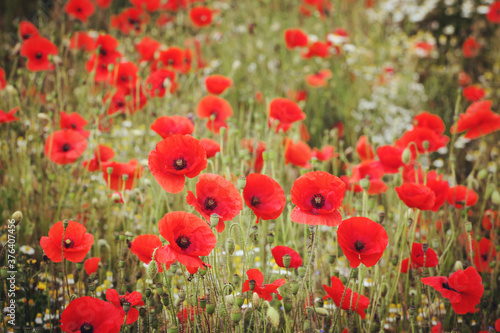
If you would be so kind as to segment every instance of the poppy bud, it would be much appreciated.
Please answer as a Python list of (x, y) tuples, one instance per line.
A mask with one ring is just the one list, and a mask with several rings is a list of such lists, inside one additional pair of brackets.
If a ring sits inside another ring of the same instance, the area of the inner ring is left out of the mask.
[(291, 263), (291, 256), (288, 254), (286, 254), (282, 257), (283, 265), (285, 268), (289, 268), (289, 267)]
[(370, 186), (370, 182), (369, 179), (365, 178), (364, 178), (360, 180), (360, 185), (362, 189), (366, 191), (368, 190)]
[(268, 151), (264, 151), (263, 153), (262, 151), (262, 156), (264, 161), (267, 161), (269, 158), (269, 153)]
[(240, 190), (245, 188), (246, 182), (246, 177), (242, 176), (240, 177), (239, 177), (237, 182), (238, 186), (238, 187)]
[(252, 292), (255, 288), (256, 282), (254, 279), (250, 279), (252, 280), (249, 280), (249, 288)]
[(268, 244), (272, 244), (274, 241), (274, 235), (273, 233), (269, 233), (267, 236), (267, 242)]
[(234, 252), (235, 248), (235, 243), (233, 238), (228, 238), (226, 242), (226, 250), (231, 256)]
[(238, 274), (234, 274), (232, 278), (232, 281), (234, 285), (238, 285), (241, 280), (240, 276)]
[(482, 180), (486, 178), (487, 174), (487, 170), (485, 169), (483, 169), (478, 172), (477, 177), (478, 180)]
[(298, 267), (298, 273), (301, 278), (303, 278), (305, 275), (307, 270), (305, 266), (302, 266)]
[(147, 269), (147, 276), (152, 280), (154, 280), (158, 271), (158, 266), (155, 260), (154, 259), (148, 264)]
[(12, 214), (12, 219), (16, 220), (15, 221), (15, 226), (20, 225), (18, 224), (22, 221), (23, 217), (23, 214), (19, 211), (17, 211)]
[(286, 313), (288, 313), (292, 310), (293, 306), (292, 301), (290, 300), (286, 300), (284, 303), (284, 309)]
[(209, 225), (213, 228), (217, 227), (217, 226), (219, 222), (219, 215), (215, 213), (210, 216), (210, 224), (212, 225)]
[(267, 314), (267, 316), (272, 325), (276, 328), (279, 326), (280, 322), (280, 317), (278, 312), (275, 308), (271, 307), (269, 307), (266, 314)]
[(241, 321), (242, 317), (242, 310), (239, 308), (233, 308), (231, 311), (230, 316), (233, 323), (237, 323)]
[(492, 193), (491, 198), (492, 202), (497, 205), (499, 205), (500, 203), (500, 193), (496, 190), (495, 189)]
[(407, 164), (409, 161), (411, 157), (411, 152), (409, 148), (405, 148), (403, 151), (402, 156), (402, 162), (405, 164)]
[(162, 294), (163, 296), (164, 291), (162, 283), (157, 283), (156, 286), (156, 290), (157, 294), (161, 296)]
[(179, 299), (182, 301), (184, 301), (186, 297), (186, 292), (182, 289), (181, 288), (178, 292)]
[(236, 305), (241, 308), (244, 303), (245, 299), (245, 296), (241, 294), (240, 294), (236, 296)]
[(321, 317), (327, 317), (328, 315), (328, 311), (324, 308), (320, 307), (322, 308), (315, 307), (317, 308), (314, 309), (316, 314), (317, 314)]
[(215, 304), (211, 303), (210, 303), (206, 305), (206, 310), (209, 315), (212, 315), (215, 311)]
[(252, 301), (253, 307), (258, 308), (262, 305), (262, 302), (259, 295), (258, 294), (254, 292), (252, 296)]
[(463, 265), (461, 261), (456, 261), (454, 265), (454, 271), (463, 270)]
[(330, 264), (334, 264), (337, 258), (337, 256), (333, 254), (330, 254), (328, 257), (328, 261)]
[(465, 229), (467, 233), (470, 233), (472, 230), (472, 223), (470, 222), (466, 222), (465, 225)]

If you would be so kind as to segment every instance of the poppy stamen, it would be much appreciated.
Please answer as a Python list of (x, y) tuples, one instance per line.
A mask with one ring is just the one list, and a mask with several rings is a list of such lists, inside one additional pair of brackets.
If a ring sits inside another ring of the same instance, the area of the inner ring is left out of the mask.
[(216, 199), (212, 197), (208, 197), (205, 199), (204, 206), (207, 210), (213, 211), (216, 207), (217, 207), (218, 203)]
[(180, 235), (175, 241), (178, 246), (183, 250), (186, 250), (191, 245), (191, 241), (190, 241), (189, 237), (188, 237), (184, 235)]
[(175, 170), (179, 171), (185, 169), (187, 166), (187, 161), (182, 157), (179, 158), (174, 160), (173, 162), (173, 166)]
[(318, 193), (316, 194), (314, 194), (311, 200), (311, 204), (314, 208), (319, 209), (323, 207), (325, 203), (325, 199), (324, 196)]
[(74, 244), (74, 241), (70, 239), (66, 239), (64, 242), (64, 246), (66, 249), (73, 248)]
[(364, 249), (365, 247), (365, 243), (361, 241), (357, 240), (354, 244), (355, 249), (359, 252), (360, 251)]
[(67, 151), (71, 150), (71, 148), (70, 144), (67, 143), (62, 146), (62, 151), (65, 152), (69, 152)]
[(83, 333), (93, 333), (94, 329), (92, 324), (90, 323), (84, 323), (80, 328), (80, 332)]
[(442, 285), (442, 287), (448, 290), (455, 291), (453, 292), (458, 292), (458, 291), (450, 287), (448, 283), (447, 282), (443, 282)]
[(40, 52), (36, 53), (35, 57), (38, 59), (41, 59), (42, 58), (42, 54), (43, 53)]
[(260, 198), (256, 197), (258, 196), (253, 196), (251, 199), (251, 203), (253, 206), (257, 206), (261, 204)]

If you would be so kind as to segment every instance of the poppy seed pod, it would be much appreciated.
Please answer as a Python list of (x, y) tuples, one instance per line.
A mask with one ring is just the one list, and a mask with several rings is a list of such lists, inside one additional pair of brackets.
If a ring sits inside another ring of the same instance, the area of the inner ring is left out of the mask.
[(204, 298), (200, 298), (199, 300), (199, 304), (200, 308), (205, 309), (207, 304), (206, 305), (207, 300)]
[(330, 264), (334, 264), (337, 258), (338, 257), (334, 254), (330, 254), (328, 257), (328, 261)]
[(233, 323), (237, 323), (241, 321), (242, 317), (242, 310), (239, 308), (233, 308), (231, 311), (230, 316)]
[(245, 296), (242, 294), (240, 294), (236, 296), (236, 305), (241, 308), (243, 305), (245, 300)]
[(301, 278), (305, 278), (304, 277), (307, 271), (307, 268), (305, 266), (301, 266), (299, 267), (298, 268), (298, 273)]
[(255, 288), (256, 282), (254, 279), (250, 279), (252, 280), (249, 280), (249, 288), (252, 292)]
[(159, 296), (163, 295), (164, 291), (163, 284), (161, 283), (157, 283), (156, 286), (156, 291)]
[(123, 309), (126, 315), (129, 312), (131, 308), (131, 303), (127, 301), (124, 301), (122, 304)]
[(240, 190), (245, 188), (246, 182), (246, 177), (242, 176), (240, 178), (239, 176), (237, 183), (238, 187)]
[(466, 222), (465, 225), (465, 229), (467, 233), (470, 233), (472, 230), (472, 223), (470, 222)]
[(234, 285), (238, 285), (240, 283), (241, 279), (239, 275), (238, 274), (234, 274), (232, 278), (232, 281)]
[(182, 289), (181, 288), (178, 292), (179, 299), (182, 301), (184, 301), (186, 297), (186, 292)]
[(284, 267), (287, 268), (289, 268), (291, 263), (291, 256), (289, 254), (285, 254), (282, 258)]
[(267, 242), (268, 244), (272, 244), (274, 241), (274, 235), (273, 233), (269, 233), (267, 236)]
[(212, 228), (216, 228), (219, 222), (219, 215), (215, 213), (213, 214), (211, 214), (210, 219), (210, 224)]

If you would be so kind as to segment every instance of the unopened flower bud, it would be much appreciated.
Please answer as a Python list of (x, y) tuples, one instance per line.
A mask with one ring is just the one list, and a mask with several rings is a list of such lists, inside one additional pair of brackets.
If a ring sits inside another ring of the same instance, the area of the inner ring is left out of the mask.
[(463, 265), (461, 261), (456, 261), (454, 265), (454, 271), (463, 270)]
[(271, 307), (270, 306), (267, 310), (267, 314), (266, 312), (267, 317), (272, 325), (276, 328), (278, 328), (280, 323), (280, 316), (278, 312), (275, 308)]
[(226, 250), (231, 256), (234, 252), (235, 248), (235, 242), (233, 238), (228, 238), (226, 242)]
[(155, 260), (154, 259), (148, 264), (146, 272), (149, 279), (154, 280), (158, 272), (158, 266)]
[(470, 233), (472, 230), (472, 223), (470, 222), (466, 222), (465, 225), (465, 229), (467, 233)]
[(500, 203), (500, 193), (496, 190), (495, 189), (492, 193), (491, 198), (492, 202), (497, 205), (499, 205)]
[(488, 173), (486, 169), (482, 169), (478, 172), (477, 177), (477, 179), (480, 180), (482, 180), (486, 178), (487, 174)]
[(426, 152), (427, 151), (428, 151), (430, 145), (429, 141), (426, 140), (422, 142), (422, 145)]
[(402, 162), (406, 164), (410, 161), (411, 156), (411, 152), (409, 148), (405, 148), (403, 151), (402, 156)]
[(283, 265), (285, 268), (289, 268), (291, 263), (291, 256), (288, 254), (286, 254), (282, 257)]

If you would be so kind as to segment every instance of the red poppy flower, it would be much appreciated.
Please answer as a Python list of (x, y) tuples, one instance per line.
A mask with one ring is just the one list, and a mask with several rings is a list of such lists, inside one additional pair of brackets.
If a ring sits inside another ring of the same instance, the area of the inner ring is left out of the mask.
[(465, 58), (471, 58), (476, 57), (478, 53), (481, 48), (481, 44), (478, 43), (474, 37), (468, 37), (464, 42), (462, 48), (463, 54)]
[(91, 257), (93, 258), (86, 259), (84, 263), (84, 268), (87, 274), (90, 275), (96, 272), (99, 266), (100, 258), (98, 257)]
[(21, 118), (15, 117), (14, 118), (14, 114), (19, 110), (19, 107), (16, 107), (14, 108), (8, 112), (7, 113), (0, 109), (0, 124), (2, 123), (6, 123), (16, 121), (17, 121)]
[(94, 53), (86, 63), (86, 69), (89, 74), (93, 74), (95, 82), (106, 82), (110, 80), (111, 76), (110, 65), (114, 65), (117, 59), (106, 58), (106, 60), (100, 60), (96, 61), (97, 57)]
[(432, 189), (427, 186), (421, 184), (411, 183), (407, 183), (395, 188), (399, 198), (410, 208), (416, 208), (422, 210), (430, 210), (434, 207), (435, 201), (435, 194)]
[[(427, 173), (427, 181), (426, 186), (430, 188), (434, 192), (435, 196), (434, 206), (430, 209), (435, 212), (439, 210), (439, 208), (443, 205), (447, 198), (449, 189), (449, 185), (447, 181), (441, 179), (444, 177), (442, 175), (438, 175), (434, 170)], [(423, 176), (419, 181), (423, 184)]]
[(458, 208), (469, 207), (474, 205), (478, 202), (478, 197), (477, 193), (473, 190), (461, 185), (456, 185), (455, 187), (449, 188), (447, 198), (448, 203)]
[(475, 85), (472, 85), (465, 88), (464, 88), (463, 92), (463, 96), (470, 102), (475, 102), (481, 100), (485, 95), (485, 90), (483, 89), (479, 86)]
[(113, 0), (95, 0), (96, 5), (100, 8), (103, 9), (107, 9), (111, 4)]
[(345, 183), (339, 178), (326, 172), (320, 171), (313, 171), (305, 174), (295, 180), (291, 190), (291, 200), (296, 205), (291, 214), (291, 221), (298, 223), (312, 225), (319, 225), (336, 226), (340, 224), (342, 217), (338, 210), (340, 207), (344, 198), (346, 187)]
[(93, 51), (95, 50), (96, 46), (95, 40), (86, 32), (80, 31), (74, 33), (70, 41), (70, 43), (69, 48), (73, 50), (84, 50), (88, 52)]
[(203, 98), (199, 103), (197, 109), (197, 113), (200, 118), (209, 118), (206, 126), (208, 130), (212, 131), (217, 134), (220, 132), (220, 128), (227, 127), (226, 119), (233, 115), (233, 111), (231, 106), (225, 99), (212, 95), (208, 95)]
[(224, 76), (220, 75), (210, 75), (212, 76), (208, 76), (205, 80), (205, 84), (206, 88), (209, 93), (218, 95), (221, 94), (232, 85), (232, 80)]
[(384, 174), (384, 169), (381, 162), (370, 160), (366, 160), (357, 165), (352, 168), (352, 176), (349, 180), (351, 184), (358, 184), (363, 179), (369, 179), (369, 187), (366, 193), (370, 195), (375, 195), (386, 192), (388, 188), (387, 186), (381, 178)]
[[(445, 147), (449, 140), (449, 137), (439, 134), (434, 130), (427, 127), (416, 127), (411, 130), (406, 131), (400, 139), (396, 141), (395, 145), (399, 147), (406, 148), (408, 147), (411, 150), (413, 159), (416, 155), (416, 151), (418, 150), (418, 153), (422, 154), (426, 152), (432, 152), (436, 151), (440, 148)], [(427, 142), (429, 145), (427, 151), (424, 147), (424, 142)], [(417, 150), (415, 147), (416, 144)]]
[[(143, 170), (142, 166), (138, 165), (138, 162), (135, 158), (127, 163), (109, 162), (102, 163), (103, 178), (107, 183), (108, 187), (112, 190), (117, 191), (122, 191), (123, 189), (130, 190), (134, 187), (137, 179), (141, 178), (143, 174)], [(108, 175), (108, 168), (112, 168), (112, 173)], [(123, 180), (124, 175), (127, 175), (128, 177), (126, 181)]]
[[(489, 10), (486, 16), (487, 20), (492, 23), (500, 23), (500, 1), (495, 1), (490, 5)], [(500, 331), (500, 329), (497, 329), (497, 331)]]
[(61, 315), (61, 331), (70, 333), (93, 332), (97, 333), (99, 332), (116, 333), (120, 332), (123, 321), (123, 317), (119, 310), (112, 304), (102, 300), (88, 296), (84, 296), (71, 301), (69, 305), (66, 307)]
[(246, 273), (248, 278), (243, 284), (242, 294), (250, 290), (250, 281), (254, 281), (255, 285), (253, 292), (258, 294), (260, 298), (262, 298), (267, 301), (272, 301), (272, 294), (275, 293), (277, 294), (278, 300), (282, 300), (282, 296), (278, 293), (277, 288), (285, 284), (287, 280), (282, 279), (275, 280), (272, 284), (263, 285), (264, 279), (263, 273), (256, 269), (249, 269)]
[(327, 85), (327, 81), (332, 75), (331, 71), (327, 69), (322, 69), (316, 73), (312, 74), (306, 76), (306, 83), (311, 87), (324, 87)]
[(458, 80), (461, 87), (464, 87), (472, 83), (472, 79), (471, 78), (468, 74), (463, 71), (460, 71), (458, 75)]
[(128, 325), (132, 324), (136, 322), (139, 316), (139, 311), (133, 306), (140, 306), (144, 305), (142, 298), (141, 292), (134, 291), (121, 296), (115, 289), (110, 288), (106, 292), (106, 300), (112, 303), (115, 307), (121, 314), (122, 318), (126, 317), (125, 316), (125, 312), (123, 308), (123, 303), (126, 302), (130, 303), (130, 308), (128, 312), (125, 324)]
[(144, 263), (149, 264), (152, 260), (154, 252), (155, 256), (154, 259), (157, 265), (159, 274), (163, 272), (163, 265), (165, 265), (166, 269), (169, 269), (171, 264), (175, 262), (175, 258), (173, 258), (168, 247), (162, 247), (163, 245), (158, 235), (146, 234), (136, 237), (131, 243), (130, 250), (133, 254), (137, 255), (139, 260)]
[(358, 267), (361, 262), (368, 267), (375, 266), (382, 256), (388, 244), (388, 238), (387, 233), (381, 225), (365, 217), (353, 217), (343, 221), (338, 228), (337, 235), (338, 239), (338, 243), (349, 262), (351, 267)]
[(147, 36), (146, 36), (142, 38), (141, 42), (135, 45), (137, 51), (140, 55), (141, 56), (140, 61), (153, 61), (155, 58), (155, 54), (161, 45), (161, 43), (156, 40), (151, 38)]
[(268, 176), (255, 173), (253, 173), (247, 176), (245, 188), (243, 190), (243, 197), (247, 206), (252, 209), (257, 218), (255, 223), (259, 223), (259, 219), (268, 220), (277, 219), (281, 214), (286, 203), (286, 200), (284, 192), (280, 185), (275, 180)]
[(88, 122), (79, 114), (75, 112), (70, 114), (66, 114), (66, 112), (62, 111), (60, 113), (60, 128), (63, 129), (68, 129), (77, 131), (79, 133), (86, 138), (90, 137), (90, 132), (87, 131), (83, 129), (86, 125)]
[(125, 9), (118, 15), (113, 15), (111, 18), (111, 27), (114, 28), (119, 29), (122, 34), (127, 35), (131, 32), (140, 33), (143, 25), (147, 24), (149, 21), (149, 15), (145, 11), (140, 8), (133, 7)]
[(497, 228), (500, 228), (500, 218), (497, 211), (490, 209), (486, 209), (483, 215), (482, 222), (482, 224), (483, 228), (488, 231), (492, 229), (493, 224), (495, 224)]
[(377, 156), (379, 157), (380, 163), (385, 173), (390, 174), (395, 174), (399, 172), (399, 168), (405, 165), (402, 161), (402, 156), (403, 148), (394, 146), (387, 145), (377, 148)]
[(164, 139), (169, 137), (175, 134), (192, 134), (194, 130), (194, 126), (192, 121), (186, 117), (180, 116), (163, 116), (156, 119), (154, 123), (151, 125), (151, 129), (161, 136)]
[(182, 265), (193, 267), (202, 267), (203, 264), (199, 256), (209, 256), (216, 243), (216, 238), (211, 229), (206, 222), (194, 215), (186, 212), (169, 212), (158, 223), (160, 234), (170, 243), (167, 247), (171, 249), (171, 253)]
[(373, 148), (367, 140), (366, 136), (362, 135), (359, 139), (356, 145), (356, 150), (358, 154), (362, 161), (366, 160), (370, 160), (374, 158), (375, 156), (373, 149)]
[(285, 41), (287, 48), (291, 49), (299, 47), (307, 47), (308, 45), (308, 38), (307, 34), (300, 29), (296, 28), (290, 28), (292, 29), (287, 29), (284, 34)]
[(6, 79), (5, 72), (0, 66), (0, 90), (4, 89), (5, 88), (7, 84)]
[(19, 25), (19, 33), (23, 41), (25, 41), (33, 37), (39, 36), (39, 30), (37, 29), (35, 25), (28, 21), (21, 21)]
[(138, 69), (137, 65), (132, 62), (128, 61), (124, 61), (119, 63), (115, 68), (112, 74), (111, 79), (111, 83), (115, 85), (116, 87), (124, 89), (129, 89), (135, 87), (137, 82), (137, 75)]
[(337, 157), (340, 155), (336, 153), (334, 153), (335, 149), (332, 145), (326, 145), (320, 150), (316, 148), (313, 148), (312, 155), (312, 157), (316, 157), (319, 161), (327, 161), (333, 158), (333, 157)]
[(66, 4), (64, 9), (67, 14), (71, 17), (75, 18), (83, 22), (83, 23), (87, 23), (89, 17), (93, 15), (95, 11), (95, 8), (91, 0), (69, 0)]
[(275, 125), (277, 121), (276, 132), (277, 133), (281, 130), (286, 133), (290, 128), (293, 123), (305, 119), (306, 115), (296, 103), (290, 100), (283, 98), (276, 98), (271, 101), (269, 108), (269, 115), (268, 124), (270, 128)]
[(438, 134), (443, 134), (445, 130), (445, 125), (442, 119), (438, 115), (432, 114), (426, 111), (419, 114), (413, 118), (412, 125), (413, 123), (414, 128), (427, 128), (432, 130)]
[[(428, 248), (426, 252), (423, 251), (422, 243), (413, 243), (411, 253), (411, 268), (424, 267), (436, 267), (439, 262), (436, 252), (432, 249)], [(410, 262), (409, 258), (405, 258), (402, 262), (401, 272), (406, 273), (408, 272), (408, 266)]]
[(204, 27), (210, 25), (212, 21), (212, 17), (213, 13), (209, 8), (205, 7), (196, 7), (192, 9), (191, 10), (189, 14), (192, 22), (196, 27)]
[(198, 140), (189, 135), (175, 134), (159, 142), (154, 150), (150, 152), (148, 165), (153, 175), (161, 187), (166, 191), (170, 193), (179, 193), (184, 189), (185, 181), (185, 177), (192, 178), (200, 174), (200, 172), (206, 168), (207, 164), (207, 159), (205, 150)]
[(219, 143), (214, 140), (206, 138), (202, 138), (200, 141), (200, 143), (204, 148), (206, 152), (208, 158), (214, 157), (219, 151), (220, 153), (220, 147)]
[(49, 55), (57, 55), (58, 51), (57, 47), (49, 40), (45, 38), (40, 36), (36, 36), (28, 39), (22, 44), (21, 51), (21, 55), (27, 57), (28, 61), (27, 64), (27, 68), (31, 71), (53, 70), (55, 67), (49, 60)]
[(53, 133), (48, 138), (45, 144), (44, 153), (52, 161), (58, 164), (70, 164), (76, 161), (84, 152), (87, 146), (87, 142), (84, 136), (82, 136), (79, 132), (72, 130), (62, 130)]
[(118, 45), (118, 40), (112, 36), (107, 34), (100, 34), (96, 40), (96, 48), (99, 47), (98, 62), (107, 64), (116, 63), (121, 56), (121, 55), (116, 49)]
[(328, 57), (329, 53), (329, 47), (330, 47), (329, 43), (317, 41), (310, 45), (308, 51), (304, 54), (301, 56), (306, 59), (314, 57), (324, 58)]
[(437, 324), (437, 325), (432, 326), (431, 331), (431, 333), (444, 333), (443, 328), (442, 330), (442, 325), (439, 321)]
[[(479, 242), (474, 238), (472, 242), (472, 247), (474, 255), (474, 264), (476, 268), (479, 272), (491, 273), (492, 269), (489, 264), (494, 260), (497, 259), (497, 253), (495, 249), (495, 244), (489, 239), (482, 237)], [(466, 247), (469, 252), (471, 250), (468, 244)]]
[(291, 258), (290, 263), (288, 268), (297, 268), (301, 266), (303, 262), (301, 257), (300, 254), (291, 248), (284, 246), (277, 246), (273, 248), (272, 247), (271, 251), (276, 263), (279, 267), (286, 268), (283, 263), (283, 257), (288, 254)]
[[(64, 232), (63, 220), (53, 225), (48, 232), (48, 237), (44, 236), (40, 238), (40, 244), (48, 258), (54, 262), (61, 262), (62, 258), (61, 247), (65, 259), (71, 262), (81, 262), (90, 250), (94, 242), (94, 238), (90, 233), (86, 233), (86, 227), (77, 222), (70, 221), (65, 231)], [(64, 234), (64, 242), (63, 239), (63, 232)]]
[(187, 73), (191, 66), (191, 55), (189, 50), (184, 50), (178, 47), (173, 46), (167, 49), (168, 50), (161, 51), (157, 62), (153, 66), (154, 70), (159, 63), (166, 67), (182, 73)]
[(307, 99), (307, 91), (305, 90), (288, 90), (287, 93), (287, 97), (294, 101), (295, 102), (306, 101)]
[(310, 161), (312, 157), (312, 153), (311, 149), (308, 144), (300, 140), (295, 143), (292, 139), (287, 138), (285, 141), (285, 165), (290, 163), (296, 166), (307, 168), (311, 167)]
[(238, 190), (232, 183), (221, 176), (214, 174), (207, 173), (199, 176), (199, 180), (196, 186), (196, 196), (189, 190), (186, 199), (188, 204), (192, 206), (208, 221), (210, 221), (210, 216), (216, 213), (219, 217), (219, 222), (216, 228), (219, 233), (225, 229), (225, 221), (229, 221), (236, 217), (243, 208), (242, 200)]
[(254, 163), (251, 162), (254, 172), (258, 173), (262, 170), (264, 163), (263, 157), (263, 153), (266, 149), (265, 143), (261, 141), (259, 141), (252, 139), (243, 139), (241, 143), (241, 147), (248, 149), (252, 155), (254, 159)]
[(451, 133), (458, 133), (466, 131), (465, 138), (470, 139), (475, 139), (493, 132), (500, 130), (500, 115), (497, 114), (491, 111), (491, 101), (485, 100), (486, 101), (475, 102), (468, 107), (465, 113), (460, 115), (457, 124), (451, 127)]
[(324, 285), (322, 286), (328, 294), (322, 298), (325, 299), (332, 298), (337, 307), (341, 306), (341, 309), (354, 311), (360, 315), (363, 320), (366, 316), (365, 310), (369, 307), (369, 298), (363, 295), (360, 295), (348, 288), (346, 289), (342, 282), (338, 277), (332, 276), (331, 279), (331, 287)]
[(426, 285), (429, 285), (437, 291), (441, 293), (442, 297), (449, 299), (453, 309), (458, 314), (474, 313), (476, 305), (478, 305), (484, 292), (484, 288), (482, 284), (482, 279), (474, 267), (469, 267), (465, 270), (459, 270), (451, 274), (449, 278), (443, 276), (435, 277), (422, 278), (421, 282)]
[(82, 164), (89, 172), (92, 172), (97, 171), (101, 169), (101, 163), (106, 162), (113, 158), (114, 156), (114, 152), (112, 148), (104, 145), (99, 145), (94, 152), (94, 158), (91, 158), (93, 159), (87, 161), (83, 161)]
[(179, 84), (175, 82), (176, 73), (167, 69), (161, 69), (158, 70), (151, 73), (148, 78), (146, 82), (148, 84), (148, 88), (151, 98), (156, 96), (160, 97), (164, 97), (167, 91), (167, 87), (170, 94), (174, 94), (177, 90)]

